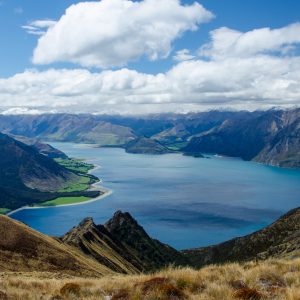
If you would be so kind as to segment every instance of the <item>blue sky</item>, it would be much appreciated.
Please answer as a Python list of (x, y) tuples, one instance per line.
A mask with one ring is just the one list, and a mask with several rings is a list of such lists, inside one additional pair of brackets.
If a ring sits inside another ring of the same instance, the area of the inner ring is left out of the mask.
[[(224, 26), (243, 31), (247, 31), (255, 28), (268, 27), (274, 28), (281, 27), (300, 20), (300, 1), (294, 0), (277, 1), (267, 0), (204, 0), (199, 2), (206, 8), (214, 13), (215, 17), (211, 22), (201, 25), (201, 28), (196, 32), (188, 32), (181, 38), (175, 41), (174, 45), (174, 49), (178, 49), (187, 48), (195, 51), (200, 45), (208, 40), (208, 34), (210, 30)], [(37, 36), (29, 35), (20, 27), (36, 19), (59, 19), (67, 7), (81, 1), (67, 0), (2, 0), (0, 8), (0, 76), (5, 77), (10, 76), (27, 68), (36, 67), (32, 65), (31, 61), (32, 53), (37, 41)], [(173, 62), (170, 56), (168, 59), (160, 60), (154, 62), (150, 62), (146, 59), (133, 63), (128, 66), (143, 72), (152, 73), (162, 72), (170, 68)], [(54, 66), (72, 67), (72, 65), (64, 64), (54, 64)], [(195, 2), (193, 1), (182, 1), (186, 4)], [(39, 68), (44, 69), (48, 67), (41, 66)]]
[[(109, 55), (109, 48), (104, 55), (97, 53), (102, 51), (103, 46), (100, 42), (100, 36), (93, 41), (93, 50), (89, 49), (91, 56), (80, 57), (80, 51), (84, 51), (84, 45), (78, 45), (70, 38), (68, 43), (78, 46), (78, 53), (68, 56), (70, 49), (61, 41), (57, 41), (59, 34), (54, 38), (48, 36), (47, 28), (41, 28), (47, 32), (46, 41), (37, 47), (38, 40), (41, 36), (30, 34), (22, 26), (30, 25), (37, 20), (51, 20), (58, 21), (72, 4), (81, 4), (81, 1), (61, 0), (0, 0), (0, 77), (3, 87), (0, 91), (0, 101), (5, 98), (4, 108), (24, 107), (34, 111), (51, 108), (51, 111), (69, 111), (71, 106), (76, 107), (80, 113), (85, 106), (88, 95), (92, 106), (97, 106), (97, 112), (131, 111), (134, 104), (138, 112), (175, 111), (185, 111), (227, 107), (251, 109), (298, 105), (300, 93), (296, 87), (299, 78), (296, 67), (299, 61), (299, 44), (300, 34), (298, 27), (300, 20), (300, 1), (294, 0), (277, 1), (265, 0), (206, 0), (198, 1), (208, 13), (212, 13), (214, 17), (209, 16), (199, 9), (198, 15), (193, 13), (194, 1), (167, 0), (179, 5), (178, 15), (169, 16), (176, 27), (176, 19), (184, 16), (184, 7), (190, 7), (189, 18), (185, 19), (186, 24), (177, 32), (167, 38), (167, 42), (161, 48), (153, 41), (156, 51), (146, 48), (137, 54), (131, 53), (125, 59), (122, 53), (114, 59), (113, 54)], [(224, 71), (223, 78), (212, 79), (209, 74), (213, 72), (222, 73), (225, 67), (231, 75), (229, 64), (235, 57), (241, 67), (235, 67), (233, 81), (226, 86), (222, 83), (228, 76)], [(233, 39), (240, 34), (247, 43), (235, 46), (233, 58), (230, 49), (226, 49), (227, 36)], [(64, 88), (74, 76), (79, 76), (75, 88), (78, 92), (74, 93), (74, 83), (71, 92)], [(254, 63), (254, 69), (259, 75), (255, 78), (246, 78), (247, 68)], [(122, 41), (122, 36), (113, 36), (108, 47), (117, 47)], [(175, 60), (176, 52), (184, 49), (191, 58)], [(50, 89), (43, 89), (48, 84), (47, 79), (52, 85), (51, 75), (62, 80)], [(59, 53), (52, 46), (53, 40), (66, 48)], [(249, 53), (245, 56), (240, 50), (249, 44)], [(107, 70), (111, 70), (109, 77), (112, 85), (107, 89)], [(17, 83), (25, 89), (16, 96)], [(194, 86), (187, 88), (180, 86), (180, 82), (186, 82)], [(210, 49), (208, 54), (200, 51), (204, 45)], [(265, 83), (273, 79), (272, 91)], [(35, 63), (31, 62), (35, 48), (38, 52), (35, 56)], [(36, 78), (43, 78), (43, 82), (38, 87)], [(15, 74), (21, 74), (17, 82), (13, 78)], [(66, 28), (76, 33), (78, 23), (74, 28)], [(264, 27), (271, 28), (270, 32), (264, 33)], [(136, 82), (143, 82), (140, 87), (136, 88)], [(154, 2), (158, 0), (144, 0), (139, 2)], [(246, 88), (244, 82), (253, 80)], [(194, 74), (195, 77), (187, 78), (187, 74)], [(126, 0), (113, 0), (118, 4)], [(195, 81), (196, 76), (202, 77), (200, 81)], [(124, 48), (124, 53), (133, 49)], [(151, 18), (144, 23), (151, 24)], [(97, 23), (94, 30), (98, 34)], [(129, 40), (136, 46), (138, 42)], [(266, 63), (265, 69), (259, 68)], [(264, 37), (267, 41), (262, 46)], [(70, 72), (61, 71), (67, 68)], [(132, 35), (138, 34), (133, 30)], [(195, 25), (197, 29), (190, 29)], [(222, 31), (223, 26), (228, 29)], [(279, 29), (278, 33), (272, 29)], [(257, 34), (254, 29), (260, 30)], [(94, 3), (101, 1), (88, 1)], [(167, 9), (165, 13), (169, 18)], [(92, 46), (87, 43), (87, 48)], [(221, 39), (221, 45), (217, 44)]]

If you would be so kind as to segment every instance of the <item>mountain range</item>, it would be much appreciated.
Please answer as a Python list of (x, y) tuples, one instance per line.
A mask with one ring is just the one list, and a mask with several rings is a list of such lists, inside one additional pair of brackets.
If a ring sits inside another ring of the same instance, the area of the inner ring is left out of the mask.
[(243, 158), (245, 160), (252, 160), (271, 165), (283, 167), (300, 168), (300, 108), (295, 110), (285, 111), (280, 110), (268, 111), (258, 116), (254, 115), (250, 118), (235, 120), (226, 120), (220, 125), (198, 135), (193, 137), (183, 150), (184, 152), (198, 153), (217, 153), (223, 155)]
[(300, 168), (300, 109), (299, 109), (258, 111), (251, 112), (245, 111), (212, 111), (199, 113), (177, 114), (162, 114), (142, 116), (79, 115), (63, 114), (29, 115), (20, 115), (16, 116), (0, 115), (0, 131), (8, 134), (47, 141), (58, 141), (84, 143), (90, 143), (102, 146), (124, 147), (129, 153), (162, 154), (176, 151), (202, 158), (202, 153), (211, 153), (242, 158), (270, 165), (291, 168)]

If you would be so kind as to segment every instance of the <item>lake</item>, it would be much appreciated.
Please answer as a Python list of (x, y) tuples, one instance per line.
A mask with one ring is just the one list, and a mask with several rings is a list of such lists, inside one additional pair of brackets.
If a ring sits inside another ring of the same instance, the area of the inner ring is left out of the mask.
[(28, 209), (17, 212), (11, 216), (46, 234), (60, 236), (76, 225), (84, 218), (89, 216), (93, 217), (96, 223), (104, 223), (110, 218), (116, 210), (128, 211), (132, 214), (151, 236), (178, 249), (182, 249), (209, 245), (221, 242), (231, 238), (247, 234), (265, 226), (289, 210), (299, 206), (300, 200), (300, 171), (276, 168), (232, 158), (212, 156), (208, 159), (190, 157), (179, 154), (169, 154), (157, 156), (147, 155), (127, 154), (123, 149), (113, 148), (95, 148), (88, 145), (83, 145), (68, 143), (51, 143), (57, 148), (63, 151), (71, 157), (84, 158), (100, 167), (91, 172), (102, 180), (101, 185), (113, 191), (112, 194), (98, 201), (76, 206), (44, 208), (40, 209)]

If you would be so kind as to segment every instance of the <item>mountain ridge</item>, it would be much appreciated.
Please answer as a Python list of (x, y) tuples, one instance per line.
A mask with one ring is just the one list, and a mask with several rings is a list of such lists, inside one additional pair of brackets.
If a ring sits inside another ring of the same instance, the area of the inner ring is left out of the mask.
[[(300, 123), (300, 108), (288, 109), (290, 110), (275, 109), (264, 111), (256, 111), (252, 112), (246, 111), (213, 111), (183, 114), (159, 114), (144, 116), (129, 116), (91, 115), (83, 114), (79, 115), (65, 114), (23, 115), (14, 116), (0, 115), (0, 131), (5, 133), (50, 141), (58, 141), (82, 143), (90, 143), (100, 146), (110, 146), (127, 148), (129, 152), (156, 154), (165, 153), (169, 149), (200, 157), (202, 153), (213, 153), (230, 156), (239, 157), (245, 160), (252, 160), (270, 165), (291, 168), (300, 168), (300, 162)], [(138, 146), (136, 150), (132, 145), (143, 139), (147, 139), (147, 147)], [(157, 142), (161, 144), (164, 149), (158, 149)]]

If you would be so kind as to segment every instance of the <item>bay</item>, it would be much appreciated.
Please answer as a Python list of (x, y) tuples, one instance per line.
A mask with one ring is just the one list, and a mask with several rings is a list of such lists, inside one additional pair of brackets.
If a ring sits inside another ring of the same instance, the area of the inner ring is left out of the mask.
[(233, 158), (213, 156), (204, 159), (185, 156), (180, 154), (148, 155), (128, 154), (123, 149), (113, 148), (96, 148), (89, 145), (84, 145), (69, 143), (52, 143), (53, 146), (63, 151), (71, 157), (82, 158), (100, 167), (91, 172), (102, 180), (101, 185), (107, 189), (111, 190), (112, 194), (98, 201), (75, 206), (55, 207), (39, 209), (29, 209), (18, 211), (10, 216), (46, 234), (60, 236), (76, 225), (85, 217), (93, 217), (96, 223), (105, 223), (116, 210), (129, 211), (151, 236), (178, 249), (205, 246), (218, 243), (234, 237), (241, 236), (259, 229), (269, 224), (281, 215), (291, 209), (299, 206), (300, 200), (300, 171), (276, 168)]

